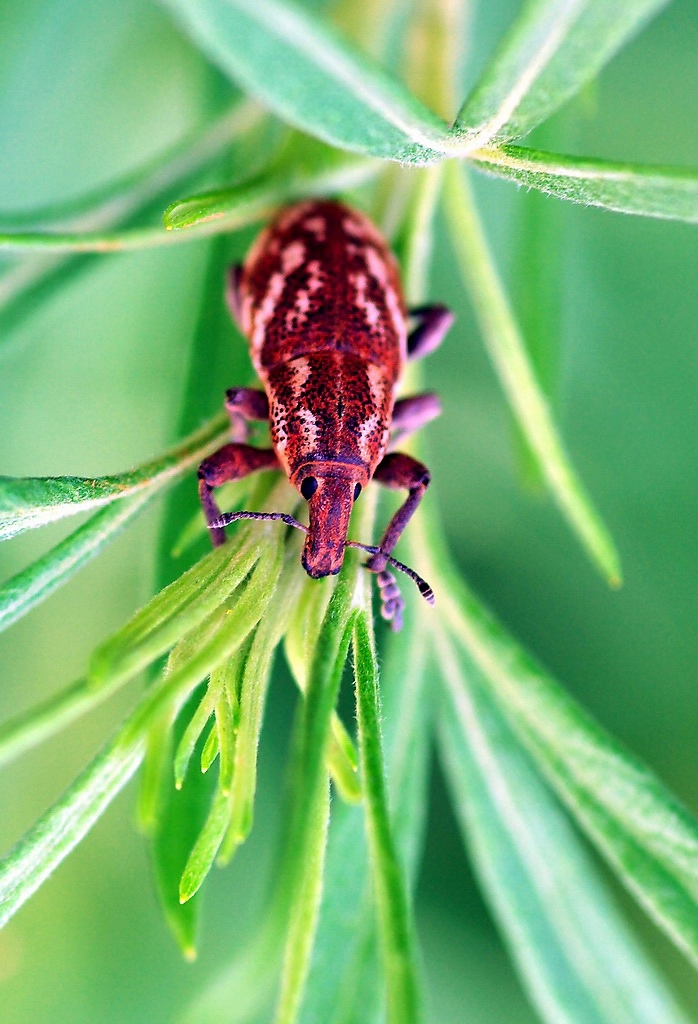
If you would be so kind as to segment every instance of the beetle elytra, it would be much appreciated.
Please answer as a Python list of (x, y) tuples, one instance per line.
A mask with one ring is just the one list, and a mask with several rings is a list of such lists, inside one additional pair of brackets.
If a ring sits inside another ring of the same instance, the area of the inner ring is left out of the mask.
[[(249, 342), (252, 361), (265, 390), (231, 388), (225, 402), (235, 429), (244, 421), (270, 420), (271, 448), (259, 449), (236, 439), (205, 459), (199, 468), (199, 493), (214, 546), (225, 542), (225, 526), (238, 518), (278, 518), (307, 532), (301, 560), (308, 575), (317, 579), (340, 571), (346, 546), (362, 547), (372, 555), (365, 566), (377, 574), (384, 617), (399, 630), (403, 603), (388, 565), (409, 573), (427, 599), (434, 600), (430, 588), (412, 570), (393, 559), (391, 552), (429, 485), (428, 468), (409, 455), (393, 450), (396, 442), (440, 414), (439, 398), (430, 392), (398, 400), (394, 397), (406, 360), (420, 357), (438, 347), (453, 319), (445, 306), (432, 305), (406, 311), (396, 261), (379, 232), (365, 216), (335, 201), (311, 200), (284, 208), (254, 243), (243, 265), (230, 269), (226, 299), (233, 316)], [(214, 488), (260, 469), (280, 468), (308, 503), (309, 527), (282, 513), (237, 512), (221, 515), (213, 495)], [(407, 498), (392, 518), (378, 547), (346, 540), (353, 503), (372, 478), (388, 487), (407, 490)]]

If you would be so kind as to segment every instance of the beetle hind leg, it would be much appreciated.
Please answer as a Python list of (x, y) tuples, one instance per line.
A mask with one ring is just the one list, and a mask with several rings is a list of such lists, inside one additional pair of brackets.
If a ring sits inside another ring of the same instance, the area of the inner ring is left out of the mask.
[(436, 304), (419, 307), (409, 310), (409, 317), (418, 322), (407, 338), (407, 347), (408, 359), (413, 360), (423, 358), (439, 347), (453, 322), (454, 316), (450, 309), (443, 305)]

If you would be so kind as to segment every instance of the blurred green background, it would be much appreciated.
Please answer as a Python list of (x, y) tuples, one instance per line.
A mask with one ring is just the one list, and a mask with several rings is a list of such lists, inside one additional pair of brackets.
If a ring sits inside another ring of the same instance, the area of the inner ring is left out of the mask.
[[(698, 228), (566, 206), (478, 176), (476, 184), (496, 256), (523, 313), (533, 248), (531, 224), (552, 231), (545, 272), (560, 303), (560, 352), (554, 399), (568, 448), (622, 550), (626, 583), (612, 594), (594, 573), (550, 502), (523, 485), (509, 416), (480, 342), (444, 236), (437, 246), (431, 296), (457, 310), (457, 326), (426, 368), (427, 381), (443, 395), (444, 415), (427, 433), (442, 518), (461, 568), (502, 620), (607, 727), (647, 760), (688, 805), (698, 812), (696, 741), (698, 734), (698, 455), (696, 414), (698, 389)], [(252, 838), (231, 867), (209, 882), (199, 960), (184, 965), (159, 915), (144, 844), (133, 828), (133, 784), (53, 878), (0, 934), (0, 1004), (6, 1022), (167, 1022), (243, 947), (264, 898), (276, 833), (275, 800), (295, 697), (282, 667), (272, 690), (263, 740), (258, 816)], [(83, 271), (16, 326), (0, 318), (0, 473), (21, 475), (100, 474), (123, 469), (163, 449), (173, 438), (208, 243), (91, 260)], [(78, 195), (133, 169), (202, 122), (226, 88), (156, 6), (132, 0), (27, 0), (21, 5), (0, 2), (0, 208), (7, 213)], [(691, 0), (677, 0), (611, 64), (591, 91), (530, 138), (541, 147), (619, 159), (698, 165), (698, 19)], [(418, 897), (418, 912), (434, 1022), (526, 1022), (535, 1020), (474, 884), (437, 770), (432, 788), (428, 838)], [(151, 594), (159, 509), (154, 508), (69, 585), (0, 638), (0, 713), (5, 719), (81, 673), (90, 649)], [(0, 843), (8, 847), (77, 773), (130, 704), (127, 692), (0, 775)], [(698, 986), (689, 968), (636, 909), (627, 909), (698, 1020)], [(518, 5), (482, 3), (474, 18), (468, 81), (472, 80)], [(0, 547), (0, 578), (6, 578), (69, 531), (58, 525)], [(212, 411), (247, 363), (242, 348), (210, 376)]]

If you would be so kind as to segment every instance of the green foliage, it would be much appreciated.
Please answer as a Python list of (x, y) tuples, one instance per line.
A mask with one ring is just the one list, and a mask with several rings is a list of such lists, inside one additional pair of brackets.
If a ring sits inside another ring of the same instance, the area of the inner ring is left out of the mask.
[[(587, 836), (617, 879), (692, 963), (698, 961), (698, 823), (653, 773), (574, 701), (510, 636), (455, 572), (434, 515), (417, 514), (408, 531), (412, 557), (439, 595), (435, 613), (408, 602), (406, 637), (392, 643), (380, 681), (368, 580), (356, 551), (349, 551), (338, 580), (309, 581), (301, 574), (299, 537), (270, 522), (239, 527), (226, 546), (195, 558), (205, 526), (177, 490), (168, 496), (157, 570), (159, 592), (93, 652), (86, 676), (0, 727), (0, 764), (45, 741), (147, 670), (150, 682), (104, 749), (0, 862), (0, 922), (7, 922), (81, 840), (143, 762), (138, 821), (150, 847), (163, 914), (186, 957), (196, 956), (201, 892), (215, 863), (226, 864), (252, 833), (263, 723), (275, 654), (282, 641), (299, 696), (284, 827), (267, 904), (246, 952), (187, 1010), (186, 1021), (249, 1021), (270, 1003), (276, 977), (276, 1024), (418, 1023), (425, 1013), (412, 903), (424, 832), (429, 743), (435, 739), (464, 838), (483, 892), (537, 1013), (550, 1024), (684, 1024), (686, 1017), (626, 923), (579, 832)], [(381, 216), (401, 258), (410, 303), (426, 299), (435, 212), (442, 198), (454, 255), (505, 398), (540, 476), (586, 553), (613, 586), (622, 577), (617, 549), (570, 461), (553, 410), (494, 260), (459, 157), (482, 170), (565, 200), (635, 214), (694, 222), (698, 208), (698, 171), (562, 156), (508, 144), (536, 128), (583, 88), (663, 4), (661, 0), (531, 0), (510, 27), (450, 128), (429, 106), (448, 107), (455, 77), (448, 2), (415, 12), (425, 41), (411, 79), (430, 82), (424, 99), (322, 18), (285, 0), (168, 0), (164, 5), (204, 54), (266, 109), (242, 100), (155, 161), (80, 199), (3, 219), (0, 247), (16, 259), (0, 278), (0, 310), (65, 282), (81, 266), (76, 254), (156, 247), (232, 232), (263, 220), (280, 204), (308, 195), (342, 193)], [(100, 477), (0, 477), (0, 540), (91, 509), (93, 517), (0, 587), (0, 629), (11, 625), (73, 576), (159, 495), (184, 478), (228, 436), (225, 416), (211, 417), (205, 370), (230, 341), (220, 292), (230, 245), (211, 241), (177, 432), (187, 438), (130, 472)], [(266, 473), (254, 489), (232, 488), (233, 505), (294, 513), (299, 498), (286, 482)], [(350, 644), (355, 677), (356, 741), (338, 712), (338, 698)], [(341, 14), (360, 36), (387, 14), (367, 3)], [(354, 515), (356, 537), (374, 535), (375, 496), (367, 492)], [(164, 226), (146, 222), (154, 204), (168, 203)], [(393, 25), (408, 24), (411, 13), (395, 9)], [(196, 191), (175, 201), (173, 189)]]

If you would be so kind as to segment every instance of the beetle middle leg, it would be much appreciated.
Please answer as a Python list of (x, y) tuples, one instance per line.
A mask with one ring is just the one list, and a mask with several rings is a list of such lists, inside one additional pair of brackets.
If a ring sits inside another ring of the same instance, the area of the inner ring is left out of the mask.
[(227, 482), (238, 480), (260, 470), (280, 468), (275, 452), (271, 449), (261, 449), (239, 443), (230, 443), (220, 448), (201, 463), (198, 471), (199, 483), (199, 494), (213, 545), (219, 546), (226, 542), (225, 529), (211, 525), (221, 518), (221, 513), (213, 495), (213, 489)]
[(407, 353), (410, 360), (423, 358), (439, 347), (453, 322), (454, 316), (450, 309), (443, 305), (434, 304), (415, 308), (408, 311), (409, 317), (416, 321), (416, 325), (409, 335), (407, 341)]
[(269, 419), (269, 403), (266, 393), (261, 390), (243, 387), (234, 387), (226, 391), (225, 407), (230, 417), (234, 441), (245, 441), (248, 435), (247, 422), (252, 421), (265, 421)]
[(406, 453), (390, 453), (384, 457), (375, 472), (373, 479), (391, 488), (408, 490), (408, 497), (391, 519), (380, 543), (378, 552), (370, 558), (366, 565), (372, 571), (380, 573), (386, 569), (387, 559), (420, 502), (430, 481), (430, 473), (426, 466)]
[(395, 404), (392, 419), (393, 435), (389, 446), (393, 448), (411, 434), (420, 429), (429, 422), (441, 414), (441, 405), (438, 396), (430, 391), (398, 400)]

